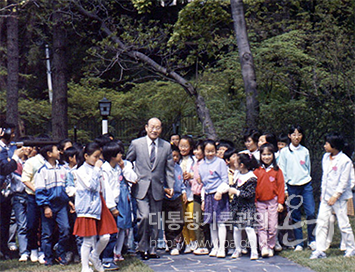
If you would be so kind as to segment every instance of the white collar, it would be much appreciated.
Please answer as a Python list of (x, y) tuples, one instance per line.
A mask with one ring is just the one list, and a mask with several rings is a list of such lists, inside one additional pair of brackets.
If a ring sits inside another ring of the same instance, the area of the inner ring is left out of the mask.
[(272, 163), (271, 165), (269, 165), (266, 169), (264, 165), (262, 165), (262, 169), (263, 167), (267, 173), (268, 172), (275, 167), (273, 165)]
[[(340, 155), (344, 152), (340, 151), (339, 152), (337, 155), (333, 156), (332, 157), (330, 152), (328, 158), (330, 161), (335, 161), (339, 158), (340, 158), (339, 154)], [(333, 158), (332, 160), (330, 159)]]
[(301, 148), (301, 144), (300, 144), (297, 146), (298, 147), (294, 146), (291, 142), (289, 146), (291, 150), (292, 151), (293, 151), (297, 150)]
[(208, 164), (210, 164), (214, 162), (217, 158), (217, 156), (216, 156), (211, 160), (207, 160), (209, 159), (205, 158), (205, 162)]
[(47, 160), (45, 160), (45, 164), (48, 169), (59, 169), (60, 167), (59, 163), (58, 162), (57, 160), (55, 166), (51, 165)]
[[(146, 135), (147, 141), (147, 143), (149, 147), (150, 147), (153, 141), (152, 139), (151, 139), (147, 136)], [(154, 141), (157, 148), (158, 144), (159, 138), (158, 138), (154, 140)]]
[(238, 170), (238, 173), (236, 177), (236, 179), (237, 187), (238, 187), (242, 186), (245, 182), (251, 178), (256, 177), (253, 172), (254, 171), (249, 171), (249, 172), (245, 174), (241, 174)]

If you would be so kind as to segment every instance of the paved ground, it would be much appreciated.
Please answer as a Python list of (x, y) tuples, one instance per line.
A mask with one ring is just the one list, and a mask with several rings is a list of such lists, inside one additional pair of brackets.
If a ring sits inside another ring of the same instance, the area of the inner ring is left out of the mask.
[(301, 266), (279, 256), (275, 256), (271, 258), (259, 258), (259, 260), (253, 261), (249, 260), (249, 255), (244, 255), (238, 259), (233, 259), (229, 256), (223, 259), (221, 258), (210, 257), (207, 255), (199, 256), (192, 254), (188, 254), (175, 256), (171, 256), (164, 251), (157, 251), (161, 257), (160, 259), (152, 259), (143, 262), (146, 264), (156, 272), (177, 271), (191, 272), (200, 271), (209, 272), (213, 271), (224, 272), (240, 271), (255, 272), (278, 272), (282, 271), (287, 272), (311, 272), (312, 270)]

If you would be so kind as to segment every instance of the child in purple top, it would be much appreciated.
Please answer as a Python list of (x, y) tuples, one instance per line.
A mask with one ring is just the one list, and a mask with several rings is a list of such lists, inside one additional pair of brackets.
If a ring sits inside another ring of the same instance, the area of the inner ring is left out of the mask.
[(210, 256), (214, 257), (225, 258), (225, 250), (224, 246), (226, 237), (226, 227), (224, 223), (229, 219), (229, 198), (227, 193), (229, 189), (228, 180), (227, 167), (223, 159), (217, 158), (216, 153), (217, 149), (214, 140), (205, 140), (203, 147), (205, 158), (204, 163), (200, 165), (199, 172), (201, 180), (203, 184), (203, 193), (200, 194), (204, 197), (201, 208), (204, 212), (204, 223), (209, 223), (210, 225), (211, 239), (213, 244), (213, 248), (210, 253)]

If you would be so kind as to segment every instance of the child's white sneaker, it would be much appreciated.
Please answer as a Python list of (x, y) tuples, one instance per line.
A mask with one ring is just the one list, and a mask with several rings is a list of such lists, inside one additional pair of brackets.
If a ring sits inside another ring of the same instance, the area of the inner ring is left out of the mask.
[(37, 262), (38, 260), (38, 250), (31, 250), (30, 259), (32, 262)]
[(277, 252), (283, 251), (281, 250), (283, 249), (279, 242), (278, 240), (275, 245), (274, 251), (275, 250)]
[(13, 244), (9, 246), (9, 250), (11, 251), (15, 251), (19, 249), (18, 248), (15, 244)]
[(256, 251), (251, 251), (250, 260), (257, 260), (258, 258), (258, 252)]
[(273, 257), (274, 255), (274, 250), (270, 248), (268, 250), (268, 255), (269, 257)]
[(325, 253), (321, 251), (316, 250), (314, 251), (313, 251), (310, 257), (310, 259), (326, 258), (326, 254)]
[(245, 255), (246, 254), (248, 254), (248, 249), (244, 247), (243, 247), (241, 251), (241, 253)]
[(41, 264), (45, 264), (46, 263), (45, 258), (45, 256), (43, 252), (38, 258), (38, 262)]
[(91, 253), (89, 256), (89, 260), (92, 264), (94, 267), (96, 271), (100, 272), (104, 272), (104, 269), (100, 260), (99, 257), (96, 257), (95, 254)]
[(190, 248), (190, 244), (188, 245), (186, 245), (184, 252), (184, 254), (187, 254), (192, 252), (192, 249)]
[(235, 251), (233, 253), (231, 258), (237, 258), (241, 257), (242, 254), (240, 249), (235, 249)]
[(225, 249), (226, 248), (223, 247), (219, 248), (219, 249), (216, 256), (218, 258), (225, 258)]
[(345, 257), (351, 257), (355, 256), (355, 250), (351, 251), (346, 250), (346, 252), (344, 256)]
[(312, 241), (309, 245), (309, 246), (312, 251), (315, 251), (316, 249), (316, 241)]
[(303, 251), (303, 247), (299, 245), (298, 244), (294, 250), (295, 252), (299, 251)]
[(209, 254), (209, 250), (206, 248), (198, 248), (192, 252), (196, 255), (205, 255)]
[(25, 253), (21, 255), (19, 259), (19, 262), (27, 262), (28, 258), (29, 257), (27, 253)]
[(174, 256), (179, 255), (179, 250), (177, 248), (173, 248), (170, 252), (170, 255)]
[(216, 257), (218, 249), (217, 248), (213, 248), (210, 253), (209, 256), (212, 257)]
[(265, 248), (262, 248), (261, 252), (261, 256), (264, 257), (268, 257), (269, 255), (269, 251), (267, 247), (263, 247)]

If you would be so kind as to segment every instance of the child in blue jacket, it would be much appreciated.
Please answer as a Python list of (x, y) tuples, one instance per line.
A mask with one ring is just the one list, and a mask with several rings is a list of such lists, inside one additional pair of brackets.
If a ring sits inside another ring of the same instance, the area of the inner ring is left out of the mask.
[(56, 223), (58, 226), (59, 234), (58, 247), (56, 251), (57, 255), (57, 260), (60, 264), (64, 265), (68, 264), (65, 259), (66, 247), (69, 235), (69, 225), (67, 208), (69, 202), (69, 198), (65, 191), (65, 185), (66, 171), (63, 166), (58, 164), (59, 152), (56, 145), (48, 145), (41, 148), (40, 153), (45, 159), (45, 163), (37, 172), (35, 176), (35, 188), (36, 204), (40, 207), (42, 226), (42, 234), (41, 243), (45, 256), (45, 265), (49, 266), (53, 264), (54, 258), (52, 250), (53, 244), (53, 234)]

